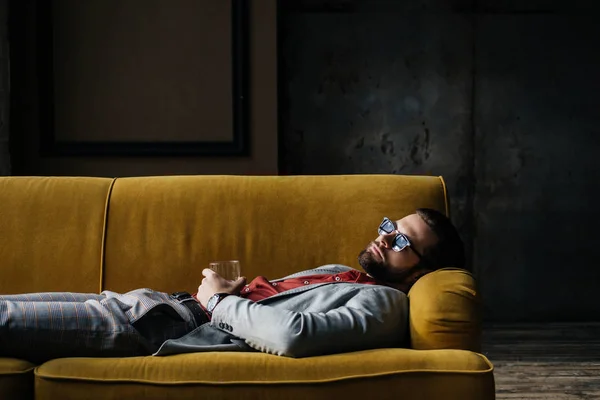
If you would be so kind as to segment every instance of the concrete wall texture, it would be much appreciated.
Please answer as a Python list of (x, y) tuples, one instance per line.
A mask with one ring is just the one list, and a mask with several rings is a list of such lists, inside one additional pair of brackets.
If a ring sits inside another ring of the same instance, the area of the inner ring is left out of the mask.
[(600, 238), (600, 212), (592, 194), (600, 178), (600, 164), (596, 161), (600, 142), (600, 118), (597, 96), (600, 91), (600, 56), (596, 45), (600, 27), (593, 1), (388, 1), (310, 1), (280, 2), (280, 100), (281, 136), (280, 173), (289, 174), (393, 173), (443, 175), (450, 189), (452, 217), (464, 238), (484, 302), (484, 318), (489, 321), (600, 320), (600, 304), (595, 294), (600, 275), (595, 249)]
[(8, 9), (8, 0), (0, 0), (0, 176), (10, 174), (10, 168), (9, 145), (8, 139), (9, 105), (10, 100), (9, 93), (9, 60), (7, 27)]

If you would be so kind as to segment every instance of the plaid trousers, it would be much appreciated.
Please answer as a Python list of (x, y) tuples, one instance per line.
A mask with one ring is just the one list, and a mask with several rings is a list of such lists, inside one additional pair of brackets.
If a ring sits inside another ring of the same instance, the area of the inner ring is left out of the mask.
[(139, 289), (123, 294), (107, 291), (97, 294), (89, 294), (65, 292), (38, 293), (0, 296), (0, 356), (16, 357), (38, 363), (54, 358), (71, 357), (116, 357), (148, 355), (156, 351), (165, 340), (179, 338), (195, 328), (196, 324), (192, 314), (186, 307), (170, 297), (169, 294), (148, 289)]

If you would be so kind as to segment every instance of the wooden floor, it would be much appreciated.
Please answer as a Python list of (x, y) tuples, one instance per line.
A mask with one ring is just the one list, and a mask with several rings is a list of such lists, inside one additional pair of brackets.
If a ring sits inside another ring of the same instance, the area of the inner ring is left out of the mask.
[(588, 400), (600, 398), (600, 323), (551, 323), (541, 324), (487, 325), (484, 329), (483, 352), (495, 366), (496, 396), (497, 400), (508, 399)]

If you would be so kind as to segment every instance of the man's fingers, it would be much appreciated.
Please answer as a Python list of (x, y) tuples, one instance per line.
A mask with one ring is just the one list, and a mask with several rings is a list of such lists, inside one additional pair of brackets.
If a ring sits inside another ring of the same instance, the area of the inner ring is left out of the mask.
[(235, 281), (234, 282), (234, 287), (236, 291), (241, 290), (241, 289), (246, 283), (246, 277), (240, 277)]
[(202, 275), (206, 277), (207, 277), (217, 274), (213, 270), (209, 268), (205, 268), (204, 270), (203, 268)]

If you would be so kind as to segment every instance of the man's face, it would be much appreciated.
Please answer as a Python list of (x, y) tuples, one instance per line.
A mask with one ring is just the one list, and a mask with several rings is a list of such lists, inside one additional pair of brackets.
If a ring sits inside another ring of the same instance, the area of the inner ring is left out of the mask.
[(416, 266), (420, 259), (414, 250), (422, 255), (425, 249), (436, 244), (438, 238), (418, 214), (412, 214), (396, 221), (397, 231), (406, 235), (412, 245), (399, 252), (392, 250), (392, 244), (397, 232), (393, 232), (389, 234), (380, 235), (363, 250), (359, 255), (359, 263), (366, 272), (375, 279), (386, 283), (399, 284), (407, 284), (413, 275), (413, 267)]

